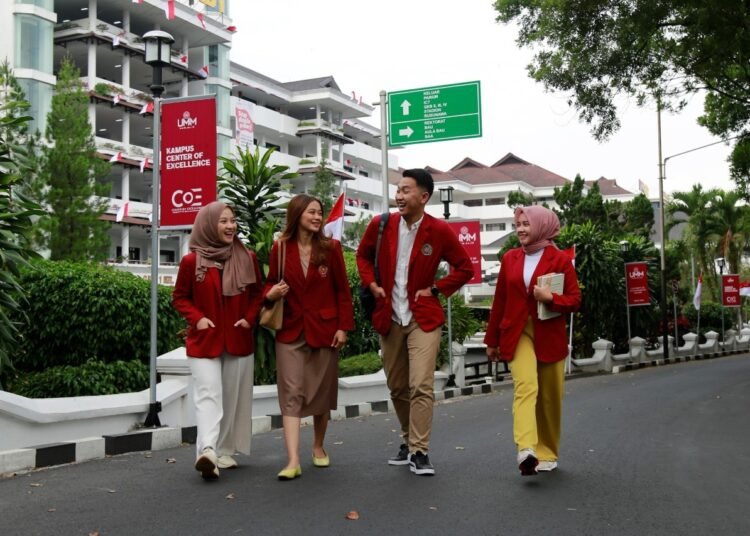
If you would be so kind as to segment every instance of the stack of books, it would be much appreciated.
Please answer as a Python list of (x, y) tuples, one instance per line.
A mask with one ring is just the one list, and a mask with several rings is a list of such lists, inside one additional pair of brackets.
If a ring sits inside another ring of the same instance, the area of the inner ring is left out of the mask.
[[(543, 287), (547, 287), (555, 294), (563, 294), (564, 288), (564, 274), (560, 273), (550, 273), (538, 277), (537, 285)], [(560, 316), (560, 312), (555, 312), (550, 310), (547, 304), (538, 301), (538, 316), (540, 320), (546, 320)]]

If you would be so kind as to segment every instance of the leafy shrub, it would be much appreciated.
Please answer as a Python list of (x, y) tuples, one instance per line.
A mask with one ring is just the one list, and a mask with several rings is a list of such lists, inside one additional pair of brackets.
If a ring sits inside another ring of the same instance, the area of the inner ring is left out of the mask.
[(346, 358), (339, 361), (339, 376), (344, 377), (371, 374), (376, 372), (382, 368), (382, 361), (377, 352), (370, 352), (365, 354), (357, 355)]
[(358, 297), (358, 292), (361, 282), (356, 265), (356, 257), (354, 252), (350, 251), (344, 251), (344, 256), (348, 281), (351, 289), (354, 306), (354, 329), (347, 334), (347, 343), (339, 353), (342, 358), (364, 354), (371, 352), (377, 352), (379, 349), (379, 337), (377, 333), (373, 328), (371, 322), (365, 319), (363, 313)]
[(149, 367), (139, 361), (116, 361), (108, 363), (93, 359), (80, 366), (67, 365), (52, 367), (44, 371), (27, 373), (19, 376), (10, 386), (9, 391), (19, 395), (31, 398), (47, 398), (102, 395), (142, 391), (149, 387)]
[[(18, 370), (37, 371), (60, 365), (80, 365), (92, 358), (105, 362), (139, 360), (147, 364), (150, 353), (150, 282), (128, 273), (92, 263), (38, 261), (22, 272), (21, 283), (27, 298), (26, 319), (19, 317), (21, 340), (20, 353), (14, 357), (14, 364)], [(185, 322), (171, 305), (172, 288), (162, 286), (158, 289), (157, 328), (157, 346), (159, 355), (183, 345), (178, 332), (185, 327)]]

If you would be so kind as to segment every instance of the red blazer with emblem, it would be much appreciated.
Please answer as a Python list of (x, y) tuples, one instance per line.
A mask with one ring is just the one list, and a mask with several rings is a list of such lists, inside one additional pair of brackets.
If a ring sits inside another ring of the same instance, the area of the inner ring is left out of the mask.
[[(432, 331), (445, 323), (445, 316), (439, 298), (432, 296), (422, 297), (415, 301), (415, 295), (418, 290), (436, 286), (443, 295), (450, 296), (473, 277), (474, 271), (471, 261), (455, 234), (448, 224), (425, 213), (423, 219), (418, 228), (409, 263), (407, 289), (410, 310), (421, 329), (426, 332)], [(389, 332), (392, 322), (392, 291), (394, 287), (401, 216), (397, 213), (391, 213), (384, 229), (378, 257), (378, 262), (381, 281), (380, 286), (385, 290), (386, 298), (377, 298), (373, 319), (373, 328), (384, 337)], [(380, 218), (378, 214), (368, 225), (357, 252), (357, 262), (362, 286), (367, 287), (375, 280), (374, 261)], [(435, 281), (438, 265), (445, 259), (453, 269), (442, 279)]]
[[(176, 284), (173, 293), (173, 305), (189, 323), (186, 345), (187, 356), (205, 358), (215, 358), (226, 352), (235, 356), (246, 356), (253, 353), (255, 346), (253, 332), (263, 299), (263, 284), (255, 253), (248, 252), (252, 259), (256, 275), (256, 282), (245, 289), (243, 293), (232, 296), (223, 296), (220, 271), (214, 267), (208, 268), (202, 283), (195, 280), (196, 252), (191, 252), (184, 256), (180, 263)], [(214, 323), (215, 327), (197, 331), (196, 324), (202, 317), (206, 317)], [(243, 318), (249, 323), (250, 328), (234, 327), (235, 322)]]
[(534, 331), (534, 347), (537, 360), (544, 362), (555, 362), (564, 359), (568, 353), (568, 344), (565, 314), (546, 320), (539, 320), (537, 313), (537, 302), (533, 295), (533, 288), (539, 276), (551, 273), (564, 273), (564, 294), (553, 294), (553, 301), (548, 306), (550, 310), (562, 313), (572, 313), (579, 309), (581, 302), (581, 295), (575, 270), (569, 256), (554, 246), (547, 246), (532, 276), (530, 288), (526, 289), (523, 277), (525, 254), (521, 248), (509, 250), (503, 256), (495, 294), (484, 340), (488, 347), (499, 347), (500, 359), (508, 361), (512, 360), (519, 340), (529, 316), (532, 318)]
[[(292, 343), (303, 334), (306, 342), (311, 348), (321, 348), (330, 347), (337, 330), (349, 331), (354, 329), (353, 307), (351, 293), (340, 243), (333, 239), (325, 264), (318, 265), (311, 261), (309, 265), (306, 277), (303, 273), (297, 241), (293, 240), (286, 242), (285, 260), (283, 270), (283, 280), (291, 287), (284, 299), (283, 321), (282, 328), (276, 332), (276, 340), (285, 343)], [(270, 268), (264, 291), (264, 297), (279, 280), (278, 268), (279, 243), (277, 240), (272, 247), (269, 263)]]

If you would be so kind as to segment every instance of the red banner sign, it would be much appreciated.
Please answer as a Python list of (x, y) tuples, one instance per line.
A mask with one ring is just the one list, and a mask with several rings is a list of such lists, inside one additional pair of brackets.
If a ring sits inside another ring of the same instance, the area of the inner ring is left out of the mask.
[(627, 302), (628, 306), (639, 306), (650, 305), (650, 295), (648, 285), (647, 262), (631, 262), (625, 264), (627, 296)]
[(216, 174), (217, 170), (216, 157), (216, 104), (214, 95), (174, 99), (164, 99), (161, 104), (160, 197), (160, 228), (182, 228), (191, 226), (200, 208), (216, 200)]
[(738, 274), (726, 274), (722, 276), (722, 304), (726, 307), (738, 307), (741, 305), (740, 290), (740, 279)]
[(448, 222), (449, 226), (452, 228), (460, 243), (464, 248), (471, 260), (474, 268), (474, 277), (466, 284), (482, 284), (481, 254), (480, 233), (480, 224), (478, 220), (471, 220), (473, 221)]

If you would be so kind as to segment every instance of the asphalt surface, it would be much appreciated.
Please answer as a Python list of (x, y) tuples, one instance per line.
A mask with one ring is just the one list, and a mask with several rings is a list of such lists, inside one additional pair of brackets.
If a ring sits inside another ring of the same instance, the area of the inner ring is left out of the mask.
[[(286, 462), (280, 430), (254, 436), (252, 456), (239, 458), (241, 468), (223, 471), (218, 482), (204, 482), (193, 469), (194, 446), (132, 454), (37, 471), (0, 480), (0, 536), (65, 535), (359, 535), (457, 535), (738, 535), (750, 535), (750, 358), (745, 355), (645, 369), (624, 374), (589, 377), (567, 382), (560, 470), (534, 477), (521, 477), (516, 468), (511, 426), (511, 389), (505, 387), (491, 394), (469, 397), (436, 405), (431, 455), (437, 474), (433, 477), (414, 476), (407, 467), (389, 467), (385, 460), (398, 449), (397, 423), (392, 413), (330, 423), (327, 446), (333, 464), (327, 469), (313, 468), (309, 453), (311, 429), (303, 429), (303, 474), (300, 479), (281, 483), (274, 477)], [(345, 518), (350, 511), (359, 513), (356, 521)]]

